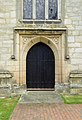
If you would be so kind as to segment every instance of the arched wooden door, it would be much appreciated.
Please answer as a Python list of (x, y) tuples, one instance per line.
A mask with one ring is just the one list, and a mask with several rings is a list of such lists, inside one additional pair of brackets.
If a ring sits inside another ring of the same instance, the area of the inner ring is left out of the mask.
[(26, 82), (27, 88), (54, 88), (55, 82), (55, 60), (54, 55), (51, 49), (45, 44), (40, 42), (36, 44), (29, 50), (29, 51), (26, 58)]

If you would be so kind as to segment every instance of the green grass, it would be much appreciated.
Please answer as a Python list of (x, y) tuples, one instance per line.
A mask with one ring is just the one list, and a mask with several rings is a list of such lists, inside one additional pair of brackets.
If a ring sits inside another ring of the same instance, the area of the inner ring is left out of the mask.
[(65, 104), (82, 104), (82, 95), (62, 95), (62, 97), (64, 101)]
[(9, 97), (11, 98), (6, 98), (0, 99), (0, 120), (9, 120), (10, 116), (12, 113), (19, 99), (19, 97)]

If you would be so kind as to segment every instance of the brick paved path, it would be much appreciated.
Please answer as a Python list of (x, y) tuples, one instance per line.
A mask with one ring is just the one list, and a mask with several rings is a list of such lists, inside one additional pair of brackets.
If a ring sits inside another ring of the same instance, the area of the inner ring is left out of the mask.
[(12, 120), (82, 120), (82, 104), (73, 105), (72, 103), (72, 105), (62, 104), (53, 104), (55, 103), (51, 104), (42, 103), (44, 104), (40, 103), (41, 104), (26, 104), (22, 103), (24, 104), (19, 103), (14, 111), (12, 116), (11, 119)]

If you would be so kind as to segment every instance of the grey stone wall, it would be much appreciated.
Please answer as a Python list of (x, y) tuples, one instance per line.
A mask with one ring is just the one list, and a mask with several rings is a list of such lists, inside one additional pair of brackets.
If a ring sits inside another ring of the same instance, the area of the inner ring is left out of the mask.
[(0, 68), (3, 69), (3, 68), (6, 69), (7, 61), (9, 61), (13, 51), (12, 52), (13, 44), (13, 27), (16, 26), (16, 0), (11, 0), (13, 1), (9, 0), (0, 0)]
[(65, 16), (64, 23), (68, 29), (68, 38), (67, 36), (68, 42), (69, 52), (70, 58), (70, 62), (71, 66), (70, 69), (72, 70), (76, 70), (74, 69), (78, 70), (82, 70), (82, 12), (81, 14), (82, 8), (82, 0), (65, 0)]

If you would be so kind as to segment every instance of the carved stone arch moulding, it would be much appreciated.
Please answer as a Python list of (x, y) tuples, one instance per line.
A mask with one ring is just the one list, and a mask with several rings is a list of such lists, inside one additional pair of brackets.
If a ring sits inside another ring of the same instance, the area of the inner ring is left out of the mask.
[[(60, 35), (57, 35), (57, 36), (47, 36), (47, 35), (46, 36), (43, 36), (43, 35), (22, 35), (22, 45), (24, 49), (24, 46), (26, 46), (26, 44), (31, 43), (34, 44), (34, 39), (36, 40), (38, 38), (39, 40), (38, 42), (45, 42), (46, 44), (48, 43), (48, 44), (50, 44), (50, 41), (54, 42), (55, 45), (57, 49), (58, 46), (61, 41), (59, 39), (61, 37)], [(42, 41), (45, 38), (45, 41)], [(43, 38), (43, 39), (42, 38)], [(37, 41), (36, 41), (37, 42)], [(47, 42), (47, 43), (46, 43)]]
[[(28, 35), (26, 35), (27, 37), (26, 37), (26, 43), (23, 45), (23, 49), (22, 49), (22, 55), (24, 55), (25, 53), (26, 52), (27, 55), (27, 52), (34, 45), (39, 42), (45, 43), (47, 45), (52, 49), (53, 52), (56, 52), (58, 54), (58, 46), (56, 43), (53, 39), (50, 39), (47, 36), (42, 36), (41, 34), (40, 36), (33, 36), (33, 37), (30, 37), (30, 39), (28, 39)], [(53, 47), (53, 44), (55, 47)], [(24, 37), (22, 36), (22, 37)], [(26, 56), (26, 55), (25, 55)], [(23, 58), (24, 58), (24, 57)]]

